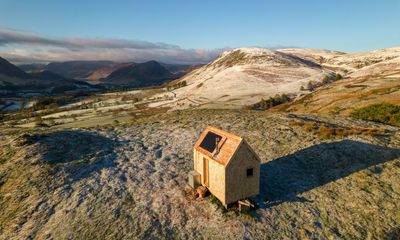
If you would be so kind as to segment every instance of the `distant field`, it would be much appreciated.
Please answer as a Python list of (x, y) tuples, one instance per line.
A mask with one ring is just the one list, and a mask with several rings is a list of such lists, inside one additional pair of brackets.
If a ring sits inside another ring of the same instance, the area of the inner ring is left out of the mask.
[[(163, 93), (164, 89), (149, 89), (145, 90), (123, 91), (101, 94), (95, 94), (82, 98), (81, 97), (74, 99), (68, 98), (69, 104), (58, 106), (50, 101), (46, 100), (48, 105), (44, 105), (40, 108), (36, 110), (33, 108), (16, 111), (4, 112), (5, 119), (2, 128), (18, 131), (18, 128), (26, 129), (41, 127), (56, 129), (61, 128), (92, 127), (110, 125), (135, 121), (135, 119), (159, 113), (166, 112), (169, 108), (163, 107), (164, 103), (168, 102), (168, 98), (157, 96), (157, 94)], [(55, 102), (63, 96), (46, 97), (45, 99), (54, 99)]]

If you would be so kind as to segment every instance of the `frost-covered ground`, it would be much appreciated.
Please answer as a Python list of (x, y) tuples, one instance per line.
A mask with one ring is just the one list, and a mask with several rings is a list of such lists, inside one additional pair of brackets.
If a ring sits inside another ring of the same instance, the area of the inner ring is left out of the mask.
[[(400, 199), (400, 136), (397, 128), (351, 120), (343, 117), (327, 116), (271, 114), (245, 111), (198, 110), (169, 113), (139, 120), (133, 124), (102, 128), (38, 131), (19, 136), (14, 134), (1, 137), (0, 180), (0, 238), (5, 239), (127, 239), (172, 238), (195, 239), (247, 239), (342, 238), (351, 239), (384, 238), (399, 233)], [(187, 184), (187, 172), (192, 169), (192, 148), (201, 131), (209, 124), (213, 125), (245, 137), (262, 159), (261, 176), (261, 194), (255, 200), (259, 208), (248, 213), (239, 214), (236, 210), (223, 211), (209, 198), (196, 200)], [(325, 136), (321, 130), (322, 125), (332, 128), (363, 129), (348, 136)]]

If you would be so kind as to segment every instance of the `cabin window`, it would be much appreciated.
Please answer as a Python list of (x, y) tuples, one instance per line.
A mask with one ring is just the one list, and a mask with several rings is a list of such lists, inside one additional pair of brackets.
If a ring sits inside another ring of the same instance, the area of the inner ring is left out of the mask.
[(252, 177), (253, 175), (253, 168), (248, 168), (246, 172), (247, 174), (246, 173), (247, 177)]

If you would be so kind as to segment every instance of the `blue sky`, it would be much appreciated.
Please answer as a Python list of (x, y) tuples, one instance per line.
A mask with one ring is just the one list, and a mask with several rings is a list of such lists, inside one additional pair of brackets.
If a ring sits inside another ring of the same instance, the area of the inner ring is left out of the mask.
[[(174, 54), (171, 48), (178, 48), (179, 53), (177, 58), (186, 54), (198, 55), (193, 61), (210, 58), (223, 48), (255, 46), (268, 47), (291, 46), (311, 48), (323, 48), (348, 52), (365, 51), (380, 48), (400, 46), (400, 1), (367, 1), (330, 1), (324, 0), (284, 1), (165, 1), (126, 1), (88, 1), (79, 1), (71, 0), (67, 1), (43, 0), (28, 1), (0, 0), (0, 29), (5, 29), (9, 36), (12, 31), (20, 34), (27, 33), (46, 40), (61, 40), (65, 39), (96, 40), (116, 40), (151, 43), (165, 43), (169, 49), (155, 50), (162, 53), (150, 53), (150, 57), (155, 57), (168, 51), (169, 56)], [(51, 48), (50, 54), (58, 51), (58, 58), (62, 59), (60, 52), (73, 50), (63, 48), (60, 44), (56, 46), (20, 41), (8, 41), (0, 46), (0, 54), (27, 57), (30, 53), (37, 58), (44, 57), (46, 52)], [(98, 56), (93, 53), (96, 49), (87, 50), (91, 46), (86, 46), (82, 52), (91, 52), (88, 57), (107, 57), (111, 55)], [(140, 54), (136, 51), (131, 53), (142, 57), (152, 49), (141, 50)], [(81, 56), (69, 51), (67, 59)], [(113, 51), (112, 56), (117, 59), (118, 51)], [(0, 32), (0, 44), (2, 43), (2, 32)], [(106, 51), (105, 46), (101, 50)]]

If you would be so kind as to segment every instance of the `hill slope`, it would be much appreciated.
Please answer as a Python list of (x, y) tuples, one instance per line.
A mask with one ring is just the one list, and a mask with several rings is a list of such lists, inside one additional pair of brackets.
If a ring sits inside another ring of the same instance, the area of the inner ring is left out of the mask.
[(148, 62), (137, 64), (135, 64), (118, 69), (110, 74), (108, 77), (102, 80), (103, 82), (117, 84), (122, 84), (139, 87), (159, 85), (169, 80), (173, 79), (177, 77), (169, 71), (159, 63), (155, 61), (148, 61)]
[(0, 80), (2, 80), (2, 78), (14, 78), (27, 79), (31, 78), (31, 76), (16, 66), (12, 64), (5, 59), (0, 57)]
[(37, 63), (33, 63), (29, 64), (24, 64), (18, 65), (19, 68), (28, 73), (32, 72), (36, 72), (44, 70), (47, 64)]
[(366, 53), (351, 54), (334, 57), (327, 60), (327, 64), (337, 66), (337, 68), (347, 69), (348, 73), (345, 79), (326, 86), (302, 98), (288, 106), (287, 110), (295, 112), (310, 113), (333, 113), (347, 115), (357, 108), (376, 103), (385, 102), (396, 104), (400, 104), (400, 48), (393, 48), (389, 49), (383, 49)]
[(294, 56), (313, 61), (328, 69), (332, 69), (336, 71), (340, 71), (348, 75), (356, 74), (357, 76), (361, 76), (363, 72), (371, 66), (376, 67), (381, 66), (377, 63), (384, 63), (389, 62), (394, 59), (397, 59), (400, 55), (400, 48), (392, 48), (380, 49), (368, 52), (364, 52), (352, 53), (346, 54), (342, 52), (328, 50), (308, 49), (294, 48), (289, 49), (279, 49), (278, 51)]
[(85, 79), (92, 75), (95, 72), (101, 70), (110, 69), (114, 70), (116, 63), (109, 61), (70, 61), (66, 62), (53, 62), (46, 65), (45, 69), (52, 71), (61, 75), (65, 77), (79, 79)]
[(239, 105), (243, 105), (256, 102), (263, 98), (283, 93), (289, 94), (294, 93), (298, 93), (301, 86), (305, 86), (310, 81), (320, 82), (324, 75), (330, 73), (316, 63), (310, 61), (273, 50), (258, 48), (241, 48), (225, 52), (212, 62), (191, 72), (178, 81), (186, 81), (187, 87), (181, 88), (174, 91), (180, 100), (198, 104), (209, 103), (223, 103)]

